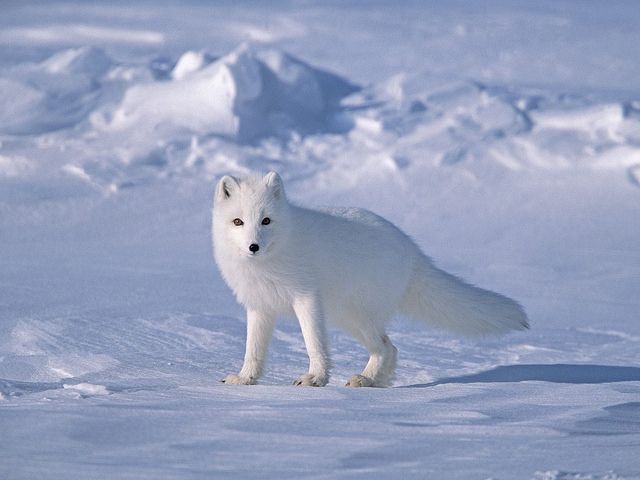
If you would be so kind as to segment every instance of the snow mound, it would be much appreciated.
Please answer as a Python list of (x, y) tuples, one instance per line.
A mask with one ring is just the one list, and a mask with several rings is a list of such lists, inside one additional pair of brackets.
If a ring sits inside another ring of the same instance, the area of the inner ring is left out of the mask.
[(63, 384), (63, 388), (67, 390), (72, 390), (78, 392), (81, 396), (102, 395), (108, 395), (110, 392), (105, 386), (97, 384), (85, 383), (80, 383), (78, 384)]
[(61, 51), (55, 54), (41, 64), (41, 68), (45, 71), (52, 74), (86, 74), (99, 77), (105, 74), (113, 65), (112, 61), (102, 49), (94, 47), (81, 47)]
[(60, 51), (39, 64), (25, 64), (8, 71), (0, 77), (0, 133), (19, 135), (39, 134), (74, 126), (84, 119), (99, 103), (101, 80), (106, 73), (114, 64), (102, 49), (92, 47), (84, 47)]
[(171, 71), (171, 78), (175, 80), (182, 80), (194, 72), (200, 70), (213, 61), (214, 59), (205, 52), (201, 51), (187, 51), (180, 57)]
[(295, 58), (276, 50), (255, 48), (247, 45), (243, 45), (207, 66), (205, 56), (192, 52), (184, 54), (173, 69), (171, 81), (136, 85), (128, 90), (120, 104), (111, 115), (106, 114), (103, 127), (107, 130), (123, 131), (133, 127), (163, 134), (182, 132), (197, 134), (213, 134), (243, 142), (270, 135), (288, 135), (295, 131), (300, 134), (331, 130), (335, 124), (341, 99), (358, 89), (347, 81), (333, 74), (314, 68)]
[[(423, 158), (434, 166), (464, 168), (480, 178), (503, 174), (507, 171), (538, 170), (565, 170), (575, 168), (627, 170), (629, 180), (636, 185), (636, 167), (640, 162), (640, 118), (636, 102), (623, 97), (616, 100), (591, 98), (587, 95), (563, 95), (551, 91), (486, 84), (473, 80), (443, 78), (435, 74), (423, 73), (417, 75), (399, 74), (359, 95), (353, 95), (350, 100), (354, 107), (352, 117), (351, 145), (359, 144), (367, 148), (367, 152), (351, 156), (360, 158), (384, 151), (381, 159), (393, 172), (409, 167), (415, 158)], [(359, 108), (357, 103), (366, 104), (368, 99), (370, 108)]]
[(0, 78), (0, 133), (18, 134), (21, 133), (30, 133), (31, 127), (38, 117), (46, 113), (42, 106), (46, 97), (44, 93), (32, 87), (10, 79)]

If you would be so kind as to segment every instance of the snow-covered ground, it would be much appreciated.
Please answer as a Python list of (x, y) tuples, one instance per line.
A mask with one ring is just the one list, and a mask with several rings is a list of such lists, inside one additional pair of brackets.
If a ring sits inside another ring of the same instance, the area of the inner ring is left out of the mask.
[[(170, 479), (217, 478), (640, 479), (640, 51), (640, 10), (636, 2), (509, 2), (485, 2), (89, 2), (4, 2), (0, 9), (0, 479), (135, 478)], [(338, 330), (331, 332), (334, 372), (328, 388), (296, 388), (288, 384), (307, 367), (304, 347), (297, 323), (283, 319), (276, 332), (264, 381), (253, 387), (228, 387), (217, 381), (241, 366), (244, 342), (244, 314), (222, 281), (212, 260), (209, 229), (212, 189), (221, 174), (276, 169), (284, 176), (289, 197), (306, 205), (352, 205), (370, 208), (400, 225), (445, 269), (519, 300), (530, 315), (533, 330), (497, 339), (471, 340), (452, 337), (398, 319), (389, 332), (400, 353), (396, 388), (351, 390), (341, 385), (365, 363), (365, 350)]]

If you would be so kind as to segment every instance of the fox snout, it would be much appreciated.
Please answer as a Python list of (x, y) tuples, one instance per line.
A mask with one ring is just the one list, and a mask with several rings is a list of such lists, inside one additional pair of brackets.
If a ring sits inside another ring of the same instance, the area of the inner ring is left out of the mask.
[(249, 245), (249, 251), (253, 254), (257, 253), (258, 252), (260, 248), (258, 244), (254, 243), (253, 243)]

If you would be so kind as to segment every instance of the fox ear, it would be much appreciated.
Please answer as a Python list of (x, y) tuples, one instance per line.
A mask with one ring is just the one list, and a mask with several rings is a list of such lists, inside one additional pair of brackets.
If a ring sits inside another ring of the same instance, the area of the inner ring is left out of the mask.
[(284, 190), (283, 183), (281, 178), (277, 172), (271, 171), (265, 175), (263, 180), (266, 186), (272, 191), (275, 198), (279, 198), (284, 196)]
[(234, 177), (226, 175), (222, 177), (218, 183), (216, 190), (216, 198), (222, 200), (230, 198), (235, 190), (239, 187), (238, 181)]

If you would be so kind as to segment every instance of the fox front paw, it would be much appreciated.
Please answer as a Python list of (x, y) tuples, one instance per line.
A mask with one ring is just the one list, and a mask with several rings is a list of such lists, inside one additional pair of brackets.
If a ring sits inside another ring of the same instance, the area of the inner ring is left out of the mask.
[(354, 374), (348, 381), (344, 386), (356, 388), (361, 387), (371, 387), (375, 386), (373, 379), (359, 374)]
[(328, 376), (317, 375), (309, 374), (304, 374), (294, 381), (292, 385), (299, 386), (307, 386), (320, 387), (325, 386), (328, 382)]
[(220, 381), (228, 385), (252, 385), (256, 384), (257, 380), (255, 378), (251, 377), (242, 376), (234, 374), (228, 374), (224, 379)]

